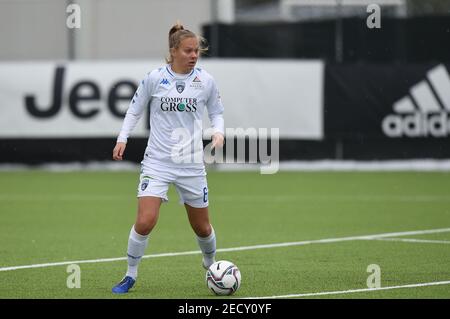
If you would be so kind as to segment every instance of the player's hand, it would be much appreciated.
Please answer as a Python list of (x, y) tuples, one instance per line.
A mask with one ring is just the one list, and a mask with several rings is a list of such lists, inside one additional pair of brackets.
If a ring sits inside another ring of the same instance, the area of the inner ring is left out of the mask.
[(223, 147), (224, 143), (224, 138), (223, 134), (219, 133), (214, 133), (212, 137), (212, 144), (211, 149), (218, 148), (219, 148)]
[(123, 155), (126, 147), (126, 143), (121, 142), (117, 142), (115, 148), (114, 146), (113, 155), (113, 160), (121, 160), (123, 159)]

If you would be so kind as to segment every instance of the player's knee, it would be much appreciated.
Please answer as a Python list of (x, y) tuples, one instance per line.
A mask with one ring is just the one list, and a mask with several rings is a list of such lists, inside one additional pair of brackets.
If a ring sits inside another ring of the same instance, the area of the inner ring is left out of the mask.
[(139, 234), (143, 235), (147, 235), (151, 232), (155, 225), (155, 223), (150, 223), (146, 221), (140, 221), (138, 220), (135, 225), (135, 231)]
[(211, 234), (212, 230), (211, 225), (208, 223), (203, 223), (205, 224), (200, 224), (195, 226), (194, 230), (197, 236), (202, 237), (207, 237)]
[[(155, 215), (150, 215), (140, 214), (137, 219), (135, 227), (137, 232), (144, 235), (150, 233), (151, 231), (155, 226), (157, 222), (157, 216)], [(139, 228), (141, 232), (138, 231)]]

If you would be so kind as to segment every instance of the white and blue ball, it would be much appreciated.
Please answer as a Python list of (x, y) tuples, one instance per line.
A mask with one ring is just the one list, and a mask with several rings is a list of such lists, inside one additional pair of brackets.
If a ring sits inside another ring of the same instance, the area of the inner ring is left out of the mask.
[(239, 288), (241, 283), (241, 273), (236, 265), (229, 261), (222, 260), (214, 263), (210, 266), (206, 273), (206, 279), (207, 287), (216, 295), (231, 295), (235, 293)]

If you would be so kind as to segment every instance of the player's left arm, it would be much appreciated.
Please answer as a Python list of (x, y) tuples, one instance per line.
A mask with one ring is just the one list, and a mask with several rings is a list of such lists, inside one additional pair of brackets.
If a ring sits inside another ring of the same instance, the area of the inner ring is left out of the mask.
[(224, 144), (224, 120), (223, 116), (224, 108), (221, 99), (219, 91), (214, 80), (211, 80), (211, 84), (210, 93), (207, 104), (208, 115), (214, 132), (212, 138), (212, 144), (211, 148), (213, 149), (216, 147), (222, 147)]

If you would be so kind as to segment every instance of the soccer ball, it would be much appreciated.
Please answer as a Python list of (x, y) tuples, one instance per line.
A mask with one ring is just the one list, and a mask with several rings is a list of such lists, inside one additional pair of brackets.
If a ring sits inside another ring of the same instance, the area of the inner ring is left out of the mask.
[(239, 289), (241, 282), (241, 275), (238, 267), (229, 261), (222, 260), (214, 263), (210, 266), (206, 273), (206, 279), (207, 287), (216, 295), (230, 295), (234, 293)]

